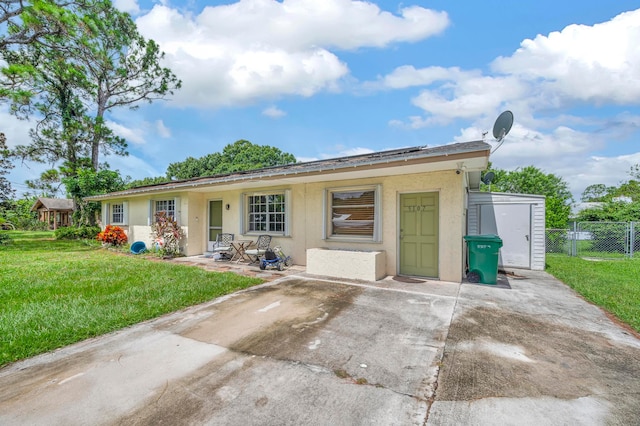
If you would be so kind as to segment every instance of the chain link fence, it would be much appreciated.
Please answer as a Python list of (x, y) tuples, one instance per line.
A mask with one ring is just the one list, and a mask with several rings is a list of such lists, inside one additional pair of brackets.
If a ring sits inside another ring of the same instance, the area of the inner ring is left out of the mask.
[(599, 258), (640, 258), (640, 222), (580, 222), (575, 224), (573, 229), (546, 229), (546, 253), (560, 253), (572, 256)]

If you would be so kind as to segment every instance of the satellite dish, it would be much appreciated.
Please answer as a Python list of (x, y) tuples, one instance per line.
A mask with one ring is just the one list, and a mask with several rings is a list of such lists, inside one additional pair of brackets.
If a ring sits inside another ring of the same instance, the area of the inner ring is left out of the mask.
[(489, 185), (495, 177), (495, 173), (491, 171), (490, 171), (486, 173), (482, 179), (482, 181), (485, 185)]
[(501, 113), (496, 120), (494, 124), (493, 131), (493, 135), (496, 140), (498, 144), (492, 151), (492, 153), (496, 151), (501, 145), (505, 137), (510, 131), (514, 121), (514, 117), (512, 112), (507, 110)]
[(496, 120), (493, 129), (493, 135), (495, 139), (500, 143), (509, 132), (512, 126), (514, 119), (513, 113), (510, 111), (503, 111)]

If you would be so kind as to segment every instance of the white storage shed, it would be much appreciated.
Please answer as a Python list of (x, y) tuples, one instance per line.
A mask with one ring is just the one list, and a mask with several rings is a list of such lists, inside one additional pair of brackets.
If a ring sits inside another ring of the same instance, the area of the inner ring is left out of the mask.
[(503, 241), (503, 246), (500, 251), (499, 264), (501, 268), (507, 267), (537, 270), (544, 270), (545, 266), (545, 197), (538, 195), (503, 193), (482, 192), (472, 191), (468, 194), (467, 235), (474, 235), (497, 234)]

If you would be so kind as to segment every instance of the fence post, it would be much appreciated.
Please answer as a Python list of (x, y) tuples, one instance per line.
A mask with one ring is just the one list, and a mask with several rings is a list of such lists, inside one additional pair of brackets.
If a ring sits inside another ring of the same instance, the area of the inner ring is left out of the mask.
[(631, 259), (633, 259), (634, 255), (635, 235), (635, 224), (632, 220), (632, 222), (630, 222), (629, 233), (629, 254)]
[(577, 256), (577, 223), (575, 220), (573, 223), (573, 230), (571, 246), (571, 251), (570, 255), (574, 257)]

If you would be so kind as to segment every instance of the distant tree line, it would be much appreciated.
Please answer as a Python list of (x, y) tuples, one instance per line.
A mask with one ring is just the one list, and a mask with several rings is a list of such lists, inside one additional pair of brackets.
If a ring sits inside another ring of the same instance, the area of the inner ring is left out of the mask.
[(579, 212), (576, 219), (579, 221), (597, 221), (620, 222), (640, 221), (640, 165), (636, 164), (628, 171), (629, 179), (616, 186), (607, 186), (603, 184), (594, 184), (587, 187), (583, 192), (580, 201), (596, 203), (594, 207), (587, 208)]

